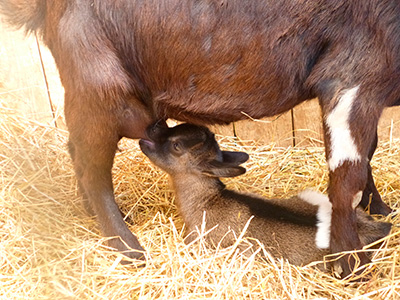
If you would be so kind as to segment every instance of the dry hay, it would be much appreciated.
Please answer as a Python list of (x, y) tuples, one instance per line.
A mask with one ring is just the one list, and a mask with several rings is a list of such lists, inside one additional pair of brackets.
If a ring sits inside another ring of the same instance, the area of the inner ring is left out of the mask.
[[(124, 266), (119, 263), (122, 256), (111, 251), (103, 243), (105, 239), (100, 236), (94, 219), (86, 215), (76, 188), (76, 182), (66, 148), (67, 132), (18, 117), (12, 110), (2, 107), (0, 113), (0, 168), (1, 172), (0, 207), (0, 299), (198, 299), (202, 298), (227, 299), (400, 299), (399, 216), (395, 214), (388, 218), (396, 225), (382, 250), (376, 253), (370, 268), (375, 270), (370, 280), (363, 283), (351, 283), (317, 271), (310, 266), (296, 267), (279, 260), (260, 261), (254, 257), (244, 258), (233, 248), (211, 251), (202, 244), (190, 247), (182, 242), (182, 222), (177, 214), (172, 193), (166, 175), (151, 165), (138, 149), (136, 141), (123, 141), (117, 154), (114, 170), (116, 197), (130, 227), (148, 252), (148, 260), (145, 266)], [(293, 149), (280, 149), (272, 145), (259, 147), (249, 142), (238, 141), (231, 138), (220, 138), (223, 148), (248, 151), (252, 158), (246, 165), (248, 171), (246, 175), (226, 181), (230, 187), (271, 197), (289, 197), (308, 187), (322, 191), (326, 189), (327, 174), (323, 148)], [(398, 178), (400, 141), (380, 146), (373, 160), (378, 187), (385, 201), (398, 211), (400, 200), (400, 184)]]

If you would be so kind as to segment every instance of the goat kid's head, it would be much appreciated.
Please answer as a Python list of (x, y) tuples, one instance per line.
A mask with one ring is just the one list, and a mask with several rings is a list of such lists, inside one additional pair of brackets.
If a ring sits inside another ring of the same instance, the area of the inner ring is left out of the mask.
[(158, 122), (148, 127), (146, 133), (149, 139), (140, 139), (139, 144), (142, 152), (156, 165), (168, 173), (172, 176), (177, 175), (191, 174), (208, 176), (213, 177), (233, 177), (246, 173), (245, 167), (238, 166), (249, 159), (248, 153), (241, 152), (221, 151), (213, 133), (208, 128), (185, 123), (174, 127), (169, 128), (165, 122)]

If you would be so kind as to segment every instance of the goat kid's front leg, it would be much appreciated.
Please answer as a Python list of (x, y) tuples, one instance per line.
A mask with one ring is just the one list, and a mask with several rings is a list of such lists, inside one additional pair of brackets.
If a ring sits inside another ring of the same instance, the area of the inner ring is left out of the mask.
[[(371, 102), (361, 101), (360, 87), (356, 86), (336, 94), (337, 98), (332, 101), (321, 101), (324, 118), (325, 141), (330, 180), (328, 193), (333, 209), (332, 213), (330, 247), (332, 253), (347, 251), (360, 250), (362, 246), (357, 232), (355, 208), (360, 202), (368, 181), (369, 163), (368, 156), (375, 137), (372, 133), (376, 132), (377, 125), (382, 109)], [(338, 262), (342, 270), (342, 276), (344, 277), (354, 272), (358, 266), (362, 266), (370, 261), (365, 252), (360, 251), (355, 254), (347, 254), (341, 257)]]

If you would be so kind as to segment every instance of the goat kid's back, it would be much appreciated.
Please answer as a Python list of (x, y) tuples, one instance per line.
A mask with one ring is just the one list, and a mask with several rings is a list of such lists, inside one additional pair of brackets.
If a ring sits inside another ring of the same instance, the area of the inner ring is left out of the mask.
[[(315, 191), (307, 190), (294, 197), (287, 199), (270, 199), (260, 198), (255, 195), (238, 193), (227, 189), (220, 190), (217, 194), (208, 199), (196, 193), (188, 199), (183, 198), (182, 194), (186, 194), (191, 192), (190, 186), (182, 182), (177, 183), (172, 178), (177, 196), (177, 202), (178, 208), (185, 222), (187, 238), (187, 243), (199, 237), (199, 229), (204, 225), (205, 232), (212, 230), (205, 238), (213, 247), (219, 245), (226, 247), (233, 245), (246, 226), (245, 235), (253, 245), (258, 243), (251, 242), (253, 238), (257, 239), (273, 257), (287, 259), (291, 264), (302, 265), (315, 261), (322, 261), (325, 255), (329, 254), (332, 206), (327, 196)], [(357, 207), (356, 211), (357, 219), (357, 229), (363, 246), (367, 245), (385, 237), (390, 231), (391, 227), (390, 223), (376, 221), (361, 209)], [(187, 192), (181, 193), (181, 186), (186, 186)], [(241, 244), (240, 248), (246, 251), (247, 245)], [(189, 207), (197, 208), (194, 210), (186, 209)], [(196, 201), (193, 197), (199, 197)]]
[[(377, 213), (389, 214), (391, 210), (381, 199), (375, 187), (369, 163), (377, 143), (376, 132), (379, 119), (384, 107), (399, 104), (400, 86), (400, 5), (398, 0), (335, 0), (297, 1), (283, 0), (243, 1), (119, 0), (66, 1), (58, 0), (0, 0), (0, 9), (14, 25), (39, 34), (52, 52), (65, 90), (65, 116), (69, 131), (69, 148), (81, 188), (88, 198), (88, 206), (97, 216), (102, 233), (107, 236), (109, 245), (131, 258), (143, 258), (143, 249), (122, 218), (113, 193), (111, 168), (120, 137), (145, 138), (145, 128), (159, 119), (173, 118), (196, 124), (227, 123), (250, 117), (258, 118), (276, 115), (289, 110), (301, 102), (318, 97), (324, 121), (324, 137), (330, 176), (329, 197), (334, 206), (332, 219), (331, 250), (337, 252), (362, 248), (356, 227), (356, 214), (350, 203), (362, 192), (365, 207), (372, 192), (371, 210)], [(348, 256), (341, 258), (341, 265), (346, 275), (352, 272), (357, 261), (364, 264), (370, 261), (363, 252), (359, 252), (358, 259)]]
[[(211, 230), (206, 236), (206, 240), (212, 245), (221, 245), (225, 247), (234, 244), (237, 238), (250, 220), (246, 233), (246, 237), (258, 239), (273, 256), (286, 258), (291, 263), (299, 265), (322, 259), (329, 252), (332, 206), (327, 196), (313, 191), (303, 191), (299, 196), (286, 200), (263, 199), (254, 195), (239, 193), (225, 188), (219, 177), (233, 177), (244, 173), (245, 169), (239, 165), (248, 160), (248, 154), (241, 152), (221, 151), (213, 135), (207, 128), (183, 123), (171, 129), (158, 123), (148, 129), (148, 139), (139, 141), (142, 151), (158, 166), (170, 174), (176, 194), (176, 203), (185, 223), (188, 242), (196, 239), (205, 219), (205, 231)], [(366, 245), (387, 235), (391, 227), (390, 223), (376, 222), (360, 209), (357, 209), (357, 226), (362, 244)]]

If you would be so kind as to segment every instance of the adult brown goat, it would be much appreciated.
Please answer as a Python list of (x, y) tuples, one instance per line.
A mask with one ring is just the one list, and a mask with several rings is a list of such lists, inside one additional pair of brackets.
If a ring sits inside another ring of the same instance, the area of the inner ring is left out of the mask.
[[(400, 3), (396, 0), (321, 0), (311, 1), (169, 0), (70, 0), (0, 0), (0, 8), (12, 24), (40, 34), (54, 56), (65, 91), (65, 113), (70, 135), (69, 147), (80, 185), (97, 217), (104, 235), (121, 237), (110, 240), (111, 246), (134, 258), (142, 257), (142, 247), (126, 226), (114, 199), (111, 171), (118, 140), (122, 137), (136, 138), (144, 137), (146, 127), (155, 120), (172, 118), (197, 124), (226, 123), (243, 119), (248, 115), (258, 118), (280, 114), (309, 99), (318, 97), (323, 112), (326, 152), (330, 174), (329, 198), (333, 206), (332, 220), (331, 251), (335, 252), (362, 248), (356, 226), (356, 216), (352, 205), (354, 198), (371, 192), (368, 156), (373, 148), (379, 118), (384, 108), (399, 102), (400, 86)], [(345, 275), (352, 272), (356, 261), (353, 256), (346, 256), (340, 261)], [(375, 197), (376, 212), (388, 213), (389, 209), (379, 198)], [(359, 253), (361, 265), (369, 261), (365, 253)]]

